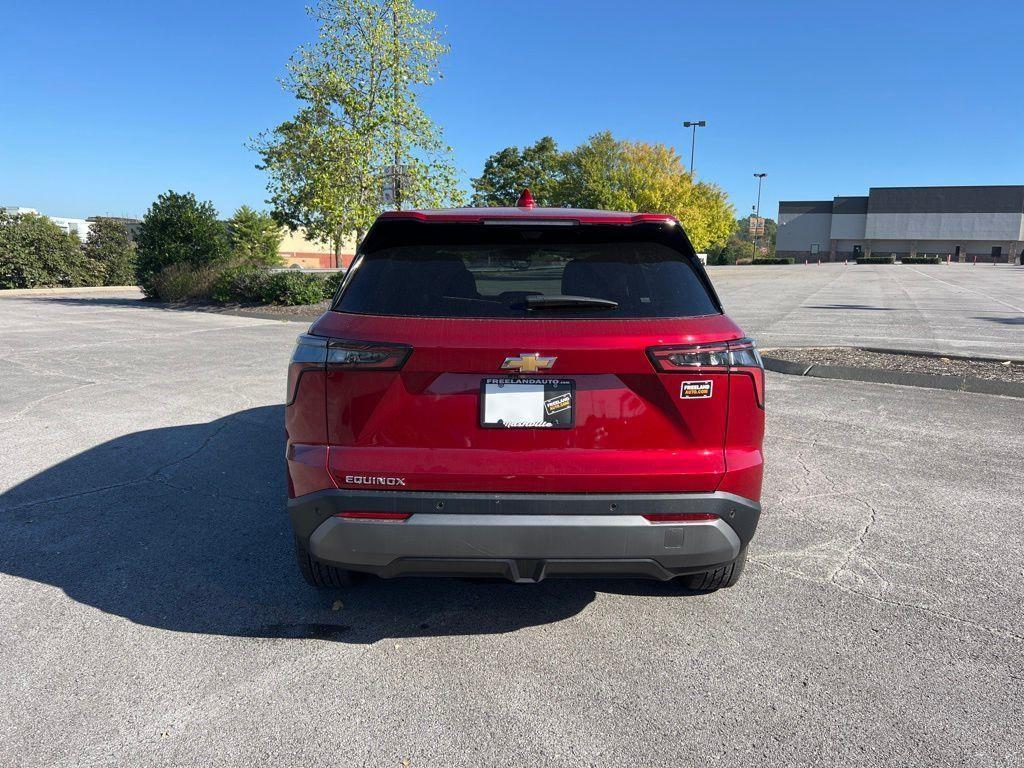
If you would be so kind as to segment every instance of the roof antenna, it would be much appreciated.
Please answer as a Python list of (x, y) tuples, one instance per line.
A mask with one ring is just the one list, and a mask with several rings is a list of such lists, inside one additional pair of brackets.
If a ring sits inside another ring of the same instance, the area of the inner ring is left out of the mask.
[(535, 206), (535, 202), (530, 190), (526, 187), (523, 191), (517, 203), (517, 207), (533, 209)]

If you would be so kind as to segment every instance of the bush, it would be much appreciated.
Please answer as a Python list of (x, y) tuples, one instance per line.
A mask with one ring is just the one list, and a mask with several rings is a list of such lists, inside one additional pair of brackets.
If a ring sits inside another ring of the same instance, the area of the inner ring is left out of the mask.
[(148, 295), (170, 303), (211, 299), (213, 296), (214, 288), (220, 275), (220, 270), (212, 266), (198, 267), (185, 263), (176, 263), (164, 267), (158, 272), (148, 278)]
[(137, 275), (139, 283), (148, 296), (159, 295), (153, 279), (166, 267), (176, 264), (190, 265), (199, 273), (204, 269), (226, 261), (228, 253), (228, 241), (226, 227), (217, 220), (217, 213), (212, 204), (198, 202), (193, 194), (179, 194), (172, 191), (158, 197), (143, 218), (138, 237)]
[(264, 303), (263, 296), (267, 294), (267, 285), (271, 276), (269, 272), (265, 269), (248, 265), (242, 265), (222, 270), (215, 283), (211, 298), (222, 303)]
[(937, 255), (933, 256), (911, 256), (905, 257), (900, 260), (902, 264), (937, 264), (941, 263), (940, 257)]
[(310, 274), (293, 271), (273, 273), (247, 265), (241, 265), (222, 271), (216, 280), (212, 294), (214, 300), (223, 303), (299, 305), (315, 304), (331, 298), (340, 280), (339, 273), (324, 277), (317, 274)]
[(752, 259), (748, 257), (743, 258), (737, 258), (735, 262), (736, 265), (752, 265)]
[(761, 257), (754, 259), (753, 264), (758, 265), (791, 265), (795, 263), (795, 259), (787, 257)]
[(136, 248), (123, 225), (113, 219), (99, 218), (93, 222), (83, 248), (84, 254), (101, 268), (104, 285), (134, 285), (136, 281), (135, 271), (136, 263)]
[(270, 274), (262, 298), (262, 303), (289, 305), (301, 305), (314, 304), (324, 301), (327, 296), (325, 292), (327, 282), (320, 275), (289, 271)]
[(346, 273), (343, 271), (339, 271), (330, 274), (323, 277), (324, 287), (325, 299), (332, 299), (344, 279)]
[(325, 276), (294, 271), (271, 273), (265, 269), (247, 264), (238, 264), (228, 267), (217, 265), (198, 267), (182, 263), (166, 266), (151, 279), (152, 295), (164, 301), (175, 302), (210, 299), (220, 303), (296, 305), (317, 304), (332, 297), (343, 276), (340, 272)]
[(891, 254), (887, 256), (863, 256), (856, 259), (857, 264), (895, 264), (895, 257)]
[(76, 235), (65, 233), (47, 217), (33, 214), (8, 215), (0, 211), (0, 288), (72, 287), (101, 285), (103, 281), (103, 267), (88, 257)]

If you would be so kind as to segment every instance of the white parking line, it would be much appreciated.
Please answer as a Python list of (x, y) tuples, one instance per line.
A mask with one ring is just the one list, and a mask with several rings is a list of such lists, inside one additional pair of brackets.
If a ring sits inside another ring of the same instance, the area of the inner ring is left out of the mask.
[(905, 268), (916, 273), (936, 281), (955, 288), (974, 293), (1006, 306), (1018, 312), (1024, 314), (1024, 308), (1019, 307), (979, 291), (967, 287), (962, 285), (953, 284), (941, 279), (932, 276), (904, 264)]

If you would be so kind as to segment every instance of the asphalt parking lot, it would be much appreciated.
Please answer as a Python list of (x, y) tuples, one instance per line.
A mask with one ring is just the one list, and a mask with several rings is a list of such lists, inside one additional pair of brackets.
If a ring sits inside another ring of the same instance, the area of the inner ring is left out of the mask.
[[(765, 512), (744, 579), (737, 588), (699, 597), (656, 582), (548, 581), (532, 586), (447, 580), (372, 581), (345, 593), (321, 593), (305, 586), (295, 570), (284, 503), (282, 404), (285, 366), (299, 323), (146, 307), (128, 293), (0, 297), (0, 765), (329, 765), (408, 766), (505, 765), (906, 765), (1017, 766), (1024, 755), (1024, 401), (1012, 398), (769, 374)], [(1024, 267), (850, 267), (830, 266), (710, 269), (729, 313), (766, 346), (854, 343), (1024, 358)]]

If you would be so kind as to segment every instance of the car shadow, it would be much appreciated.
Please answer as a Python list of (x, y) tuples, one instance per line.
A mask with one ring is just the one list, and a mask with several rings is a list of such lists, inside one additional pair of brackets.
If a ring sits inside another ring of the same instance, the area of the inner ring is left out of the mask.
[(895, 311), (894, 307), (884, 307), (861, 304), (823, 304), (821, 305), (808, 305), (804, 308), (817, 309), (855, 310), (862, 311)]
[(368, 643), (384, 638), (499, 633), (559, 621), (575, 615), (592, 602), (599, 587), (628, 594), (669, 595), (687, 594), (671, 583), (550, 580), (534, 585), (450, 579), (366, 579), (348, 591), (322, 592), (304, 584), (294, 563), (290, 525), (285, 509), (282, 405), (248, 409), (211, 422), (140, 431), (95, 446), (35, 475), (0, 495), (0, 570), (14, 576), (57, 587), (76, 601), (139, 624), (176, 631), (266, 638), (297, 637)]
[(229, 315), (270, 320), (311, 322), (317, 319), (327, 308), (327, 303), (289, 307), (270, 307), (258, 304), (219, 304), (211, 302), (199, 302), (168, 303), (142, 297), (75, 295), (30, 297), (32, 301), (43, 301), (67, 305), (143, 309), (174, 312), (195, 312), (208, 314)]
[(998, 324), (1007, 325), (1024, 325), (1024, 316), (1000, 316), (996, 317), (990, 316), (976, 316), (975, 319)]

